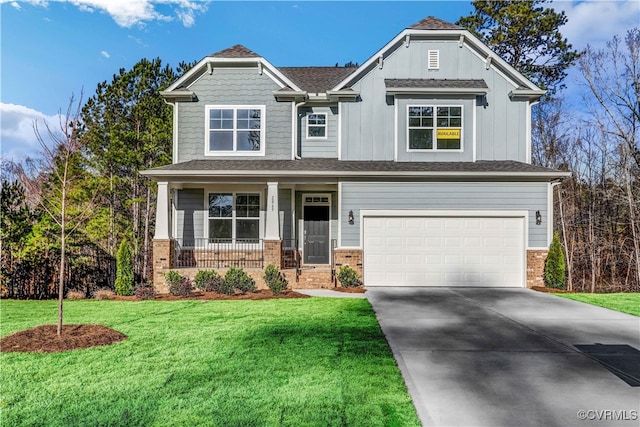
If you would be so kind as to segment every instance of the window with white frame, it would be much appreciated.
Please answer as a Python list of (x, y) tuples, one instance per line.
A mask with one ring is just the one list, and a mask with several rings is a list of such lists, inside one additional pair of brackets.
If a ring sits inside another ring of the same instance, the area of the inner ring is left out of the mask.
[(307, 138), (312, 139), (325, 139), (327, 136), (327, 113), (311, 113), (307, 115)]
[(265, 106), (206, 106), (206, 154), (215, 154), (264, 155), (265, 125)]
[(235, 241), (248, 242), (257, 242), (260, 236), (260, 193), (209, 193), (209, 200), (208, 218), (209, 222), (209, 239), (213, 242), (231, 242)]
[(408, 151), (442, 151), (451, 150), (462, 151), (462, 106), (440, 106), (408, 105), (408, 125), (407, 129)]

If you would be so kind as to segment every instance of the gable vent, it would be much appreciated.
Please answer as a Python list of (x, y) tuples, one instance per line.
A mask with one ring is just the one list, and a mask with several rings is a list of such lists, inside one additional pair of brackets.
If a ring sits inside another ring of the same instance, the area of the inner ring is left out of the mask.
[(429, 50), (428, 53), (428, 69), (431, 70), (435, 70), (439, 69), (439, 50)]

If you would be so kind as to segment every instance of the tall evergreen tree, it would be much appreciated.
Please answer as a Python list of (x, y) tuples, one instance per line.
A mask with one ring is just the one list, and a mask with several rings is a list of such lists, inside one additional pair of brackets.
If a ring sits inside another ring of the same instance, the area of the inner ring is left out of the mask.
[(459, 19), (457, 24), (466, 28), (479, 38), (513, 67), (539, 86), (547, 90), (550, 97), (563, 87), (562, 81), (567, 75), (566, 71), (577, 59), (580, 55), (560, 32), (560, 28), (568, 21), (564, 12), (557, 12), (552, 8), (544, 6), (552, 0), (514, 0), (510, 1), (496, 0), (477, 0), (472, 3), (476, 13)]

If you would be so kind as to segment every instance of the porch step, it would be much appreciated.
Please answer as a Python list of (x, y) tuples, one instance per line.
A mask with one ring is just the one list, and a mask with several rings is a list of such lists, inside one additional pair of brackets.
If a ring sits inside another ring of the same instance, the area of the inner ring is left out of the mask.
[(324, 266), (321, 268), (310, 266), (303, 266), (300, 271), (300, 275), (298, 277), (298, 281), (296, 282), (296, 269), (285, 269), (281, 271), (285, 274), (291, 288), (309, 289), (326, 288), (333, 288), (334, 284), (331, 279), (331, 269)]

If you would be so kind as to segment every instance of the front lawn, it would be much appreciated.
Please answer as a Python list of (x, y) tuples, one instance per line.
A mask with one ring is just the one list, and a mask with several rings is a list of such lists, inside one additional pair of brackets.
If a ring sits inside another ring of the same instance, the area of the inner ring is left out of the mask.
[(640, 316), (640, 293), (618, 293), (602, 294), (580, 293), (559, 293), (554, 295), (603, 307), (637, 316)]
[[(240, 301), (187, 301), (165, 302), (65, 301), (65, 324), (96, 323), (113, 328), (129, 336), (124, 341), (108, 346), (51, 354), (25, 353), (0, 353), (0, 425), (59, 426), (107, 425), (112, 426), (345, 426), (420, 426), (415, 410), (368, 300), (312, 298), (293, 300)], [(4, 301), (0, 302), (0, 335), (4, 336), (23, 329), (56, 321), (56, 301)]]

